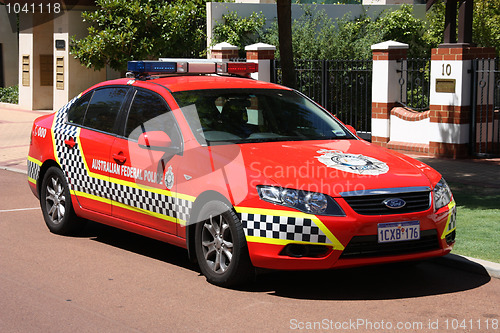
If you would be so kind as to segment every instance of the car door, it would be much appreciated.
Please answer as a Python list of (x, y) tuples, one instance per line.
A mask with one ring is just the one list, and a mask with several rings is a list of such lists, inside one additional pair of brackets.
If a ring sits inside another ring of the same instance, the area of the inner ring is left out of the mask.
[(114, 86), (98, 88), (81, 97), (82, 100), (75, 103), (75, 107), (69, 110), (67, 125), (72, 126), (77, 126), (76, 131), (68, 132), (65, 144), (66, 150), (72, 150), (71, 154), (63, 155), (72, 189), (82, 207), (94, 211), (111, 215), (110, 186), (110, 175), (119, 172), (116, 163), (110, 159), (110, 150), (115, 139), (118, 123), (117, 118), (126, 98), (130, 88), (125, 86)]
[(134, 88), (133, 97), (123, 127), (122, 135), (115, 140), (110, 153), (112, 158), (120, 165), (121, 171), (119, 177), (114, 177), (116, 185), (112, 189), (112, 215), (119, 218), (176, 235), (176, 226), (179, 221), (176, 212), (176, 183), (175, 174), (181, 159), (182, 145), (181, 133), (173, 115), (164, 99), (157, 93), (144, 89)]

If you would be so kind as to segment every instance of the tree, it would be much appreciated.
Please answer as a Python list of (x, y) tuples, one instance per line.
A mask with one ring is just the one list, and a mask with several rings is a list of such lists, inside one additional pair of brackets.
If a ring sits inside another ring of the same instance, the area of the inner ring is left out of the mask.
[[(500, 0), (474, 0), (473, 23), (473, 29), (472, 40), (477, 46), (484, 47), (495, 47), (498, 56), (500, 53)], [(427, 15), (428, 27), (424, 38), (426, 38), (429, 46), (434, 48), (443, 42), (443, 35), (445, 15), (445, 5), (442, 1), (433, 5)]]
[(263, 27), (266, 20), (262, 12), (256, 13), (254, 12), (248, 17), (241, 18), (236, 12), (230, 12), (227, 14), (222, 15), (222, 22), (219, 22), (213, 29), (213, 34), (212, 45), (222, 42), (226, 42), (239, 48), (240, 56), (244, 58), (244, 47), (254, 43), (258, 40), (260, 40), (263, 33)]
[(430, 48), (423, 37), (425, 32), (426, 25), (425, 21), (417, 18), (413, 16), (413, 6), (403, 4), (399, 10), (385, 12), (375, 21), (375, 28), (381, 31), (381, 41), (392, 40), (408, 44), (409, 48), (408, 52), (410, 57), (430, 56)]
[(173, 1), (151, 0), (96, 0), (97, 10), (84, 12), (82, 16), (85, 21), (90, 23), (87, 36), (81, 39), (72, 37), (71, 44), (71, 54), (87, 67), (99, 70), (107, 65), (116, 70), (123, 71), (126, 67), (127, 61), (141, 59), (154, 59), (160, 57), (198, 57), (205, 50), (206, 36), (206, 0), (181, 0)]
[(293, 57), (291, 15), (291, 0), (277, 0), (278, 36), (279, 34), (279, 47), (281, 60), (282, 76), (282, 81), (283, 85), (293, 88), (295, 88), (296, 84), (295, 72), (294, 68)]
[(474, 5), (473, 30), (473, 41), (479, 46), (495, 47), (498, 55), (500, 55), (500, 0), (475, 0)]
[[(400, 9), (393, 11), (384, 11), (377, 17), (373, 18), (368, 15), (366, 11), (355, 18), (349, 13), (342, 17), (334, 20), (328, 17), (324, 10), (316, 10), (316, 6), (306, 5), (303, 8), (304, 14), (292, 23), (292, 39), (294, 56), (299, 59), (369, 59), (372, 55), (370, 46), (390, 39), (410, 44), (410, 56), (419, 57), (430, 55), (430, 51), (424, 39), (425, 25), (424, 21), (417, 19), (413, 16), (413, 6), (403, 5)], [(265, 35), (264, 41), (270, 44), (277, 45), (278, 26), (272, 25)], [(279, 58), (283, 59), (280, 51)]]

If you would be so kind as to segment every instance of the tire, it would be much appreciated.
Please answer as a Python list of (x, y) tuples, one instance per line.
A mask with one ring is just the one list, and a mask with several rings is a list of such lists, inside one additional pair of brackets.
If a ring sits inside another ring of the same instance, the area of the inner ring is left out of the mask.
[(248, 254), (248, 250), (242, 225), (235, 212), (224, 203), (217, 201), (211, 201), (201, 209), (196, 227), (195, 236), (195, 248), (197, 260), (202, 273), (210, 283), (223, 287), (231, 287), (249, 282), (254, 278), (255, 271), (252, 265)]
[(73, 209), (68, 183), (61, 169), (53, 166), (48, 169), (43, 178), (40, 198), (40, 202), (45, 222), (47, 226), (52, 233), (63, 235), (70, 235), (75, 233), (81, 228), (83, 223), (76, 215)]

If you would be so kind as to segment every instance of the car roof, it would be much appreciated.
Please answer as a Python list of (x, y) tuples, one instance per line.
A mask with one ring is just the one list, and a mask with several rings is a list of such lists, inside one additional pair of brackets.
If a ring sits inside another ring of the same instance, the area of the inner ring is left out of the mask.
[[(195, 90), (214, 89), (225, 89), (229, 88), (234, 89), (281, 89), (290, 90), (289, 88), (279, 85), (267, 82), (255, 80), (247, 78), (217, 75), (174, 75), (172, 76), (166, 76), (157, 78), (153, 78), (145, 80), (134, 80), (133, 86), (147, 87), (149, 85), (159, 85), (163, 86), (172, 92)], [(112, 80), (103, 82), (93, 87), (93, 88), (106, 85), (122, 85), (131, 84), (131, 79), (122, 78), (122, 79)]]

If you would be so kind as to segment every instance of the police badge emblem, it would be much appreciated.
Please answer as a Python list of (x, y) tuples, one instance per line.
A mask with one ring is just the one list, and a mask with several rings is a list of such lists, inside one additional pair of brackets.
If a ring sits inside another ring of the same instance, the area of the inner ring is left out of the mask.
[(328, 167), (347, 172), (363, 175), (378, 175), (387, 173), (389, 169), (387, 164), (378, 160), (377, 159), (359, 154), (350, 154), (340, 151), (323, 149), (316, 152), (322, 154), (321, 156), (315, 156), (319, 161)]
[(168, 189), (170, 190), (173, 186), (174, 184), (174, 174), (172, 170), (172, 166), (169, 166), (167, 171), (165, 174), (165, 176), (164, 181), (167, 188)]

